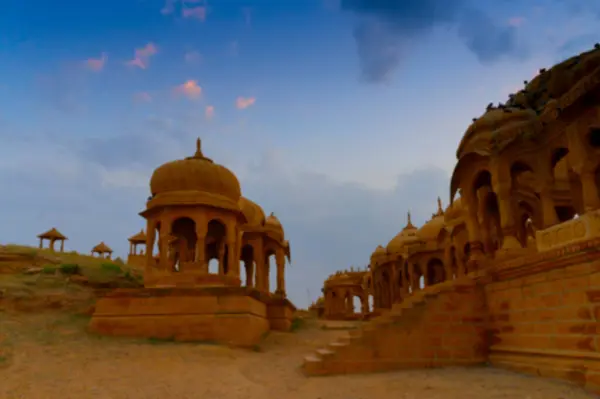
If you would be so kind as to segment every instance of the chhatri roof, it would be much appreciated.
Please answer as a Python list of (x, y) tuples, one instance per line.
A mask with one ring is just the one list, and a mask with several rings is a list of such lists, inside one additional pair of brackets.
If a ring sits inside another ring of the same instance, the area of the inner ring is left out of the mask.
[(221, 198), (237, 203), (241, 195), (241, 186), (235, 174), (225, 167), (215, 163), (210, 159), (204, 156), (201, 149), (201, 142), (198, 137), (196, 145), (196, 151), (194, 155), (185, 159), (168, 162), (158, 167), (153, 173), (150, 183), (151, 192), (153, 196), (165, 193), (176, 192), (196, 192), (205, 196), (208, 198), (212, 197)]
[(114, 251), (103, 242), (101, 242), (92, 249), (92, 252), (103, 253), (111, 253)]
[(142, 229), (140, 232), (128, 238), (128, 241), (132, 243), (145, 243), (146, 241), (146, 235)]
[(53, 226), (53, 228), (37, 236), (38, 238), (47, 239), (63, 240), (67, 240), (68, 238), (61, 233), (55, 228)]
[(408, 211), (407, 218), (407, 224), (402, 231), (397, 234), (388, 244), (386, 248), (388, 253), (397, 253), (401, 252), (405, 245), (418, 241), (418, 237), (416, 236), (417, 228), (412, 224), (411, 219), (411, 215)]
[(417, 235), (420, 240), (427, 241), (433, 241), (437, 240), (438, 236), (444, 227), (445, 223), (444, 216), (444, 211), (442, 205), (441, 198), (438, 197), (438, 209), (436, 213), (432, 215), (432, 219), (426, 223), (417, 231)]
[(264, 225), (266, 220), (265, 214), (263, 210), (259, 205), (252, 201), (242, 196), (238, 202), (239, 206), (247, 221), (247, 225), (253, 227), (260, 227)]

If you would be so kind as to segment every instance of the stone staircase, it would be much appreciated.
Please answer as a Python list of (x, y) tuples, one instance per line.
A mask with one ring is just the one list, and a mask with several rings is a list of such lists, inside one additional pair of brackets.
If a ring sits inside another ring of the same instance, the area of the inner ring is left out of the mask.
[(302, 370), (308, 375), (322, 375), (376, 372), (410, 368), (438, 367), (454, 365), (475, 365), (484, 364), (487, 360), (488, 340), (486, 326), (486, 306), (483, 288), (470, 278), (465, 277), (435, 285), (416, 292), (384, 314), (373, 319), (361, 328), (350, 332), (312, 354), (305, 357)]

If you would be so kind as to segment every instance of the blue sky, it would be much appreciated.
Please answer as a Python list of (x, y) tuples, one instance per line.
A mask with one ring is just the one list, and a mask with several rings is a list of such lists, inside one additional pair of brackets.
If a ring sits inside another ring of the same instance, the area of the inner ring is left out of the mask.
[(128, 247), (126, 238), (145, 225), (139, 213), (148, 194), (148, 177), (160, 163), (193, 154), (195, 137), (202, 137), (205, 154), (232, 169), (240, 177), (244, 194), (280, 216), (293, 247), (293, 263), (287, 274), (290, 299), (303, 306), (316, 297), (326, 276), (337, 269), (366, 264), (373, 248), (388, 241), (404, 226), (408, 209), (413, 212), (413, 221), (421, 225), (435, 210), (437, 195), (447, 202), (449, 174), (455, 163), (455, 148), (472, 118), (481, 115), (489, 102), (503, 101), (539, 70), (600, 42), (600, 0), (495, 1), (443, 0), (205, 0), (188, 1), (140, 0), (70, 1), (9, 0), (0, 16), (0, 242), (35, 244), (35, 235), (55, 225), (70, 238), (66, 247), (85, 252), (102, 239), (124, 257)]

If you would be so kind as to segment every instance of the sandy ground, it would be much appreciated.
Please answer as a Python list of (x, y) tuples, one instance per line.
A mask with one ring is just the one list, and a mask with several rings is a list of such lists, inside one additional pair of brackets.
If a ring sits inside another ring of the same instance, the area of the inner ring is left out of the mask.
[(298, 370), (303, 356), (319, 345), (343, 333), (308, 326), (292, 334), (274, 333), (269, 336), (259, 352), (238, 350), (211, 345), (187, 344), (93, 337), (84, 333), (86, 319), (62, 315), (25, 315), (11, 316), (0, 312), (0, 399), (79, 399), (92, 398), (123, 399), (206, 398), (235, 399), (239, 398), (338, 399), (460, 399), (502, 398), (521, 399), (581, 399), (598, 397), (560, 382), (519, 375), (491, 368), (420, 370), (371, 375), (306, 378)]

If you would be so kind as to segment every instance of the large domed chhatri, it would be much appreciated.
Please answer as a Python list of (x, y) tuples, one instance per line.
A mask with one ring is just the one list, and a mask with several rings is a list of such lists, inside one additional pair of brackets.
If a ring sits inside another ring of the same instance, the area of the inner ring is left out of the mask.
[[(268, 329), (290, 330), (293, 305), (286, 299), (285, 278), (286, 258), (290, 260), (290, 244), (284, 237), (281, 222), (272, 215), (268, 219), (259, 205), (241, 196), (240, 182), (231, 171), (204, 156), (198, 138), (194, 155), (184, 159), (166, 163), (155, 170), (150, 181), (151, 196), (140, 215), (146, 219), (145, 254), (130, 253), (138, 265), (145, 265), (144, 288), (139, 293), (131, 292), (124, 294), (128, 299), (126, 309), (109, 297), (100, 302), (91, 324), (92, 330), (111, 334), (159, 337), (164, 336), (179, 339), (208, 340), (250, 346), (256, 344)], [(126, 315), (152, 315), (152, 321), (148, 325)], [(143, 298), (151, 297), (157, 305), (157, 314), (152, 314)], [(270, 273), (276, 274), (276, 286), (272, 291), (270, 286)], [(276, 268), (270, 268), (270, 257), (274, 257)], [(236, 297), (229, 301), (221, 301), (221, 297)], [(179, 320), (180, 314), (186, 314), (187, 320)], [(241, 275), (242, 263), (245, 270), (245, 279)], [(186, 294), (181, 292), (180, 288), (187, 288)]]

